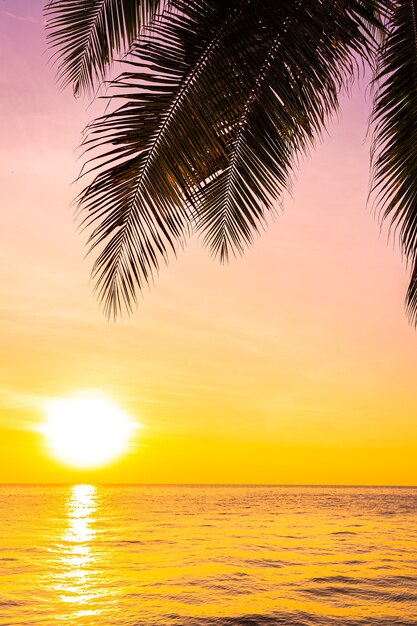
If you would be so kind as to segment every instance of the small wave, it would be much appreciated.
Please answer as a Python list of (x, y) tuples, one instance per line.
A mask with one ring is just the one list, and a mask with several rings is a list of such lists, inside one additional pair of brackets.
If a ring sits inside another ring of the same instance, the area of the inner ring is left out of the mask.
[(289, 561), (274, 559), (264, 558), (260, 558), (256, 559), (251, 559), (246, 561), (245, 563), (250, 566), (260, 567), (264, 567), (277, 569), (291, 565)]
[(325, 587), (316, 587), (306, 588), (301, 591), (302, 594), (310, 595), (321, 598), (326, 598), (334, 596), (343, 595), (356, 595), (354, 590), (350, 587), (341, 587), (334, 585), (329, 585)]
[(360, 579), (346, 576), (338, 575), (334, 575), (336, 576), (320, 577), (311, 578), (310, 581), (316, 583), (328, 583), (335, 582), (343, 584), (350, 584), (354, 585), (356, 584), (363, 583), (363, 579)]
[(405, 591), (388, 590), (384, 591), (377, 589), (371, 589), (367, 591), (367, 595), (374, 598), (379, 600), (385, 603), (413, 603), (417, 606), (417, 594), (411, 592)]
[(293, 540), (302, 539), (307, 539), (307, 536), (303, 535), (276, 535), (280, 538), (289, 539), (295, 539)]
[(142, 546), (159, 544), (158, 545), (164, 544), (165, 545), (172, 545), (176, 542), (162, 539), (149, 539), (143, 540), (135, 539), (129, 540), (119, 539), (111, 544), (115, 546), (132, 545), (142, 545)]
[(0, 598), (0, 606), (3, 607), (8, 607), (23, 606), (24, 603), (20, 601), (14, 600), (1, 600)]
[[(388, 589), (389, 581), (384, 581), (369, 579), (350, 579), (346, 577), (338, 577), (337, 576), (324, 579), (311, 579), (317, 582), (340, 582), (342, 585), (330, 584), (324, 586), (308, 587), (301, 590), (301, 593), (320, 598), (336, 598), (339, 596), (349, 596), (366, 601), (371, 599), (384, 604), (397, 603), (417, 603), (417, 594), (406, 590), (399, 590), (391, 587)], [(374, 584), (374, 587), (369, 586)]]
[[(227, 616), (198, 618), (175, 614), (169, 614), (165, 616), (165, 621), (152, 624), (152, 626), (202, 626), (417, 626), (417, 621), (413, 619), (401, 618), (401, 623), (396, 616), (389, 617), (343, 618), (343, 624), (338, 617), (327, 617), (301, 611), (293, 611), (291, 612), (276, 612), (265, 614), (246, 614), (238, 616), (228, 617)], [(145, 626), (140, 623), (135, 626)], [(146, 626), (150, 626), (149, 622)]]
[(184, 616), (176, 615), (172, 614), (167, 616), (168, 624), (179, 624), (182, 626), (291, 626), (308, 626), (312, 623), (306, 613), (297, 612), (289, 613), (281, 613), (263, 614), (246, 614), (238, 616), (228, 617), (195, 618), (191, 617), (184, 619)]

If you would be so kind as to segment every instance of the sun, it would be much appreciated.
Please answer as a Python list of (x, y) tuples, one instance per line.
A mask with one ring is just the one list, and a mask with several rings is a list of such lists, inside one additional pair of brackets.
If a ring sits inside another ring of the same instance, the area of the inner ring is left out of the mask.
[(92, 468), (108, 464), (127, 451), (130, 439), (133, 432), (139, 425), (103, 395), (95, 394), (80, 394), (67, 398), (53, 399), (42, 403), (46, 418), (40, 429), (43, 433), (54, 456), (67, 465), (79, 468)]

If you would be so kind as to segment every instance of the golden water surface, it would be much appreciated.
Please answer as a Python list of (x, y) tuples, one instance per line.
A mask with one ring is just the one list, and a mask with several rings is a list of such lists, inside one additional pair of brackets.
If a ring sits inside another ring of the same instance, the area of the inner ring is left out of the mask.
[(417, 489), (379, 488), (284, 487), (112, 486), (77, 485), (73, 486), (0, 486), (0, 625), (143, 625), (257, 625), (287, 624), (291, 626), (371, 624), (377, 626), (417, 624)]

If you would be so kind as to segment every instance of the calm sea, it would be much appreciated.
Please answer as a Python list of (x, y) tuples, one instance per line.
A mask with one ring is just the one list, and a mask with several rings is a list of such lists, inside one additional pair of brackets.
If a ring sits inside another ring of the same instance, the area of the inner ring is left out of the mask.
[(417, 489), (406, 488), (216, 487), (80, 486), (0, 486), (0, 625), (129, 625), (240, 626), (259, 625), (417, 625)]

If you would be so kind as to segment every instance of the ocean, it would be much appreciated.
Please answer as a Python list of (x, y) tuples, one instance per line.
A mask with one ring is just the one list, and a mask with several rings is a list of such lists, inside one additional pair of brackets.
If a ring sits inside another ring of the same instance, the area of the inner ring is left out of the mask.
[(417, 625), (417, 488), (245, 486), (14, 486), (4, 485), (0, 487), (0, 626), (96, 625), (101, 626), (212, 626), (287, 625), (292, 626)]

